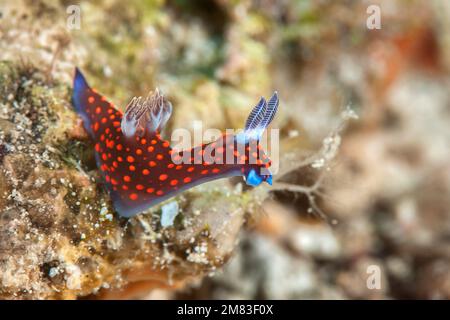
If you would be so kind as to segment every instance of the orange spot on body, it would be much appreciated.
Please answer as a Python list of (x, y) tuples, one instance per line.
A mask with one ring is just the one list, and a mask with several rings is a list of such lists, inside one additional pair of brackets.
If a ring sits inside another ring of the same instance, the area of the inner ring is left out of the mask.
[(154, 188), (147, 188), (146, 191), (148, 193), (153, 193), (154, 192)]
[(189, 183), (191, 180), (191, 178), (189, 177), (187, 177), (183, 179), (184, 184), (185, 183)]
[(161, 190), (158, 190), (156, 193), (156, 195), (160, 196), (164, 194), (165, 193)]
[(165, 181), (168, 177), (167, 174), (162, 174), (159, 176), (159, 180), (161, 181)]
[(138, 199), (138, 195), (135, 193), (133, 193), (129, 195), (129, 198), (134, 201)]
[(88, 98), (88, 102), (92, 104), (95, 100), (93, 96), (91, 96)]
[(100, 114), (101, 113), (101, 109), (102, 108), (98, 107), (95, 109), (95, 113)]
[(149, 175), (150, 171), (147, 169), (143, 169), (142, 172), (143, 175)]
[(178, 184), (178, 180), (174, 179), (170, 181), (170, 185), (174, 186)]
[(150, 167), (155, 167), (157, 165), (155, 161), (150, 161), (149, 164)]
[(124, 176), (123, 178), (125, 182), (130, 182), (131, 180), (130, 176)]
[(133, 165), (130, 165), (129, 168), (130, 171), (135, 171), (136, 169), (137, 168)]
[(127, 155), (127, 161), (131, 163), (133, 163), (135, 161), (134, 157), (133, 157), (129, 155), (128, 157)]
[(153, 152), (154, 151), (154, 147), (153, 146), (149, 146), (147, 149), (148, 152)]
[(137, 186), (136, 184), (136, 189), (139, 190), (143, 190), (144, 188), (144, 186), (140, 184), (138, 184)]
[(155, 157), (159, 160), (162, 160), (163, 159), (163, 155), (161, 154), (159, 154)]

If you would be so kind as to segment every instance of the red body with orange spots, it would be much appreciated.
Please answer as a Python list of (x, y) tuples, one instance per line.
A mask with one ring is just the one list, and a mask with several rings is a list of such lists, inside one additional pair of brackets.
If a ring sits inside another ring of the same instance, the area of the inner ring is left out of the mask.
[[(74, 82), (74, 88), (73, 101), (75, 108), (82, 118), (85, 128), (95, 143), (95, 159), (110, 193), (115, 209), (123, 216), (130, 217), (184, 190), (205, 182), (220, 178), (239, 175), (245, 176), (252, 169), (268, 168), (270, 161), (262, 151), (258, 144), (247, 144), (240, 147), (234, 136), (226, 136), (210, 144), (200, 146), (181, 152), (176, 152), (170, 147), (170, 143), (162, 138), (157, 131), (146, 130), (140, 135), (128, 137), (122, 133), (121, 124), (123, 116), (122, 112), (118, 110), (102, 96), (88, 86), (84, 78), (77, 69)], [(226, 156), (230, 157), (230, 152), (233, 159), (229, 165)]]

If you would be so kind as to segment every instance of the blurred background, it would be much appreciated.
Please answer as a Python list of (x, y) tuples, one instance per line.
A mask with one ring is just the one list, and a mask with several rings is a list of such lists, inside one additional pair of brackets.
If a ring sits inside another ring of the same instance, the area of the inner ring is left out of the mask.
[[(45, 67), (54, 79), (70, 83), (74, 64), (85, 70), (91, 82), (122, 107), (134, 95), (142, 95), (155, 85), (167, 93), (175, 108), (169, 127), (191, 127), (192, 120), (202, 120), (205, 128), (240, 128), (256, 99), (278, 90), (281, 99), (280, 110), (273, 127), (281, 129), (280, 166), (283, 175), (260, 208), (251, 215), (242, 231), (234, 254), (224, 268), (178, 291), (159, 289), (145, 294), (143, 298), (272, 299), (396, 299), (405, 298), (450, 299), (450, 2), (445, 0), (423, 1), (218, 0), (92, 1), (14, 1), (0, 0), (0, 59), (5, 60), (23, 58)], [(349, 107), (359, 118), (349, 120), (341, 115)], [(324, 160), (324, 164), (301, 162), (311, 156)], [(316, 184), (318, 188), (304, 192), (296, 187)], [(372, 282), (374, 274), (381, 283)]]

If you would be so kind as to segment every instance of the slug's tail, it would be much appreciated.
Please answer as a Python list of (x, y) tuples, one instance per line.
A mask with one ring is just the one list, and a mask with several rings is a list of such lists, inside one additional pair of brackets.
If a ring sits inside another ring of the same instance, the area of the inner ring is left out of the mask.
[(83, 120), (83, 124), (86, 130), (95, 141), (99, 132), (99, 128), (108, 126), (114, 121), (121, 121), (122, 114), (110, 103), (102, 96), (89, 86), (85, 78), (79, 69), (76, 67), (73, 83), (73, 87), (72, 102), (75, 110), (82, 119)]
[[(75, 110), (83, 120), (84, 123), (86, 124), (90, 122), (89, 116), (87, 112), (87, 105), (88, 105), (87, 101), (89, 93), (91, 89), (87, 83), (86, 80), (78, 68), (76, 68), (73, 83), (73, 87), (72, 102)], [(92, 130), (89, 126), (85, 126), (86, 130), (92, 135)]]

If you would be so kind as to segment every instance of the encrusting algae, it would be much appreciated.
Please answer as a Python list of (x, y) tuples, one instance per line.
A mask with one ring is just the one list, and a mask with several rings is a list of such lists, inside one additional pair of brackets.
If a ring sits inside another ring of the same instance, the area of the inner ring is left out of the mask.
[[(280, 128), (280, 151), (286, 159), (271, 188), (275, 196), (290, 206), (299, 193), (306, 194), (305, 213), (309, 217), (322, 203), (319, 198), (322, 177), (340, 144), (339, 129), (334, 133), (330, 149), (328, 143), (312, 159), (317, 167), (310, 168), (309, 150), (320, 149), (320, 141), (330, 129), (329, 122), (336, 120), (334, 112), (343, 102), (332, 104), (326, 114), (312, 112), (324, 109), (296, 75), (298, 65), (315, 67), (307, 60), (320, 55), (318, 43), (329, 43), (334, 33), (333, 24), (320, 22), (318, 13), (332, 5), (278, 1), (258, 6), (257, 2), (244, 0), (195, 2), (177, 1), (117, 1), (81, 2), (81, 29), (68, 30), (66, 4), (43, 0), (35, 1), (9, 1), (0, 10), (0, 299), (71, 299), (81, 297), (121, 298), (138, 296), (157, 288), (177, 289), (189, 283), (198, 284), (204, 275), (213, 273), (227, 261), (236, 245), (239, 231), (244, 228), (244, 242), (236, 257), (242, 260), (243, 277), (235, 273), (230, 277), (243, 286), (249, 283), (243, 280), (253, 278), (256, 298), (269, 265), (280, 272), (273, 284), (282, 292), (285, 288), (278, 279), (294, 284), (303, 283), (282, 278), (292, 274), (300, 279), (304, 272), (292, 273), (298, 264), (287, 259), (303, 259), (303, 253), (292, 257), (290, 249), (284, 264), (275, 263), (280, 250), (265, 250), (274, 246), (246, 245), (244, 222), (254, 223), (269, 189), (261, 187), (251, 192), (240, 181), (222, 180), (191, 189), (131, 219), (120, 218), (113, 208), (96, 166), (92, 144), (71, 104), (73, 70), (77, 65), (84, 71), (88, 79), (119, 108), (123, 108), (132, 96), (142, 94), (155, 87), (160, 87), (174, 105), (174, 113), (168, 124), (169, 133), (175, 127), (195, 130), (194, 121), (201, 120), (204, 128), (241, 128), (256, 98), (279, 87), (284, 111), (278, 113), (274, 127)], [(258, 250), (269, 263), (248, 264), (247, 248)], [(301, 167), (311, 170), (312, 181), (319, 175), (321, 180), (309, 187), (297, 186), (305, 181)], [(311, 141), (303, 128), (304, 124), (316, 130)], [(266, 203), (263, 209), (270, 213), (262, 223), (277, 216)], [(320, 90), (319, 82), (308, 78), (306, 83)], [(279, 298), (277, 291), (270, 288), (266, 297)], [(294, 93), (313, 100), (293, 100)], [(353, 24), (353, 8), (348, 7), (350, 20)], [(233, 281), (227, 281), (225, 287), (233, 286)]]
[[(0, 299), (69, 299), (95, 294), (114, 297), (114, 288), (156, 288), (167, 287), (176, 288), (212, 272), (225, 263), (234, 247), (246, 214), (265, 197), (265, 189), (254, 193), (243, 192), (241, 185), (223, 181), (194, 188), (132, 219), (121, 219), (113, 210), (109, 196), (101, 184), (93, 155), (93, 146), (71, 104), (72, 89), (69, 85), (75, 64), (86, 67), (90, 74), (97, 74), (93, 81), (108, 77), (101, 87), (120, 106), (135, 93), (143, 92), (155, 86), (153, 81), (159, 81), (178, 107), (169, 126), (184, 127), (193, 120), (202, 119), (205, 126), (223, 128), (227, 125), (242, 126), (241, 110), (248, 112), (255, 94), (255, 84), (269, 91), (267, 81), (248, 79), (249, 88), (245, 94), (233, 87), (232, 83), (242, 84), (242, 79), (232, 80), (235, 74), (245, 75), (251, 61), (259, 64), (259, 58), (251, 56), (251, 46), (241, 56), (248, 60), (239, 70), (224, 70), (220, 76), (227, 86), (220, 86), (213, 72), (227, 59), (232, 60), (233, 47), (228, 49), (230, 57), (221, 57), (225, 30), (216, 30), (211, 34), (205, 33), (201, 21), (194, 22), (183, 19), (173, 19), (174, 11), (161, 10), (165, 1), (157, 1), (144, 5), (137, 1), (126, 7), (118, 1), (102, 4), (82, 3), (82, 30), (67, 31), (65, 7), (42, 1), (37, 5), (29, 5), (26, 0), (7, 4), (2, 10), (0, 35), (0, 158)], [(179, 209), (172, 226), (161, 227), (161, 206), (175, 201)], [(201, 62), (192, 60), (196, 53), (203, 57)], [(213, 109), (219, 116), (213, 119), (208, 114)], [(186, 36), (197, 41), (182, 44)], [(181, 117), (188, 109), (192, 118)], [(266, 62), (260, 72), (267, 72)]]
[(179, 213), (170, 227), (162, 228), (160, 221), (161, 207), (157, 206), (147, 212), (129, 220), (120, 218), (114, 211), (107, 193), (101, 184), (96, 183), (99, 176), (92, 158), (92, 145), (83, 131), (69, 101), (71, 90), (67, 85), (46, 81), (43, 73), (33, 67), (2, 62), (0, 66), (0, 75), (2, 84), (0, 144), (1, 148), (0, 196), (0, 298), (73, 298), (97, 293), (103, 288), (120, 287), (129, 282), (149, 283), (149, 287), (180, 287), (187, 281), (214, 270), (227, 260), (235, 243), (238, 232), (244, 221), (245, 210), (255, 201), (240, 190), (239, 185), (233, 187), (222, 182), (192, 189), (166, 202), (177, 201)]

